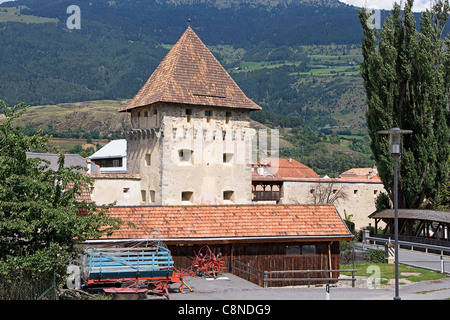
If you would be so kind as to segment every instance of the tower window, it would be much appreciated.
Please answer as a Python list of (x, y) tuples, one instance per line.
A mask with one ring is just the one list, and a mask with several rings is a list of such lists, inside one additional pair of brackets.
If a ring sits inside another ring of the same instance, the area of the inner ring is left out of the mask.
[(234, 191), (230, 190), (227, 190), (223, 192), (223, 200), (234, 201)]
[(231, 153), (223, 153), (223, 163), (227, 163), (229, 164), (231, 163), (233, 158), (233, 154)]
[(151, 203), (154, 203), (155, 201), (155, 192), (154, 190), (150, 190), (149, 193), (149, 198), (151, 199), (149, 199)]
[(179, 150), (179, 156), (180, 162), (191, 162), (192, 156), (193, 151), (188, 149), (183, 149)]
[(230, 124), (229, 123), (231, 116), (231, 112), (226, 112), (226, 124)]
[(212, 111), (210, 110), (206, 110), (205, 112), (205, 116), (208, 124), (210, 122), (212, 115)]
[(145, 190), (141, 190), (141, 201), (143, 202), (147, 202), (146, 193), (146, 191)]
[(190, 122), (191, 121), (192, 113), (192, 109), (186, 109), (185, 111), (187, 119), (187, 122)]
[(191, 191), (185, 191), (181, 193), (181, 201), (188, 202), (193, 202), (193, 192)]
[(146, 154), (145, 157), (145, 165), (147, 166), (151, 166), (151, 154)]

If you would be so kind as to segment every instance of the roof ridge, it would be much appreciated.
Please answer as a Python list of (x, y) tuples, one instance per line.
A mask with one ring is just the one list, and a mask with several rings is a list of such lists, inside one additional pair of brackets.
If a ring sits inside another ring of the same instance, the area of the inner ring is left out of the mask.
[(221, 107), (257, 110), (262, 108), (247, 97), (231, 76), (220, 63), (214, 55), (202, 41), (191, 27), (188, 27), (184, 33), (167, 54), (135, 96), (118, 111), (124, 111), (153, 104), (159, 102)]
[[(177, 66), (179, 60), (181, 55), (179, 54), (175, 56), (177, 57), (176, 58), (170, 71), (169, 78), (170, 81), (168, 81), (165, 83), (163, 92), (162, 97), (162, 101), (165, 94), (166, 90), (172, 82), (173, 80), (173, 75)], [(193, 31), (189, 25), (188, 27), (181, 37), (180, 38), (175, 44), (174, 47), (178, 45), (180, 45), (182, 50), (183, 46), (181, 46), (186, 41), (187, 35), (188, 30), (189, 30)]]

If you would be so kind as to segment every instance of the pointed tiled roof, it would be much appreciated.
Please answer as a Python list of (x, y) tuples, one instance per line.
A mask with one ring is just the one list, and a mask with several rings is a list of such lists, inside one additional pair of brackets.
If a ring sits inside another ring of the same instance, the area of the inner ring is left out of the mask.
[(262, 108), (248, 98), (192, 29), (189, 27), (165, 57), (135, 97), (118, 111), (124, 111), (158, 102), (168, 102), (199, 105), (204, 105), (258, 110)]

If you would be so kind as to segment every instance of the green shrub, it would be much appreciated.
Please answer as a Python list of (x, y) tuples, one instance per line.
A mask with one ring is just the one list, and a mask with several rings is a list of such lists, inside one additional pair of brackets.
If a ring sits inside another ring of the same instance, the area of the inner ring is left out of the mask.
[(386, 261), (385, 253), (383, 250), (369, 249), (367, 253), (367, 257), (370, 262), (373, 263), (385, 263)]

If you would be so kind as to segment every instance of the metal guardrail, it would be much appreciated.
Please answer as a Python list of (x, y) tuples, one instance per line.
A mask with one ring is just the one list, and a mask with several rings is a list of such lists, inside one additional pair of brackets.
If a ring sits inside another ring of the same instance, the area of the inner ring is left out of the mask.
[[(257, 279), (263, 282), (264, 288), (267, 288), (269, 282), (290, 281), (302, 281), (307, 282), (309, 288), (311, 283), (311, 282), (324, 281), (352, 281), (352, 287), (355, 287), (355, 283), (356, 279), (354, 273), (358, 271), (356, 269), (334, 270), (295, 270), (273, 271), (262, 271), (255, 268), (249, 266), (239, 261), (235, 260), (234, 259), (232, 268)], [(274, 275), (277, 274), (305, 274), (308, 276), (304, 278), (269, 278), (269, 275)], [(343, 272), (351, 272), (352, 274), (351, 278), (332, 278), (330, 273), (340, 273)], [(310, 278), (311, 273), (329, 273), (331, 277)], [(259, 276), (255, 274), (250, 272), (251, 271), (256, 272), (262, 276)], [(243, 268), (250, 270), (248, 271), (241, 268)]]
[[(416, 248), (420, 248), (424, 249), (427, 254), (429, 249), (435, 251), (440, 252), (440, 272), (445, 274), (445, 262), (443, 258), (445, 252), (447, 256), (450, 255), (450, 247), (436, 245), (406, 241), (399, 240), (399, 246), (409, 246), (412, 252)], [(373, 241), (376, 246), (376, 242), (380, 242), (384, 244), (389, 242), (394, 243), (396, 241), (389, 238), (381, 238), (364, 236), (365, 240)], [(434, 267), (433, 270), (437, 270)], [(411, 261), (408, 262), (411, 263)]]
[[(421, 248), (425, 249), (425, 252), (428, 253), (428, 250), (432, 250), (439, 251), (443, 256), (445, 252), (450, 255), (450, 247), (434, 245), (422, 243), (406, 241), (399, 240), (399, 245), (402, 246), (409, 246), (413, 252), (414, 248)], [(390, 238), (366, 237), (368, 236), (364, 237), (364, 239), (365, 240), (373, 241), (375, 245), (378, 241), (379, 242), (384, 244), (390, 242), (394, 244), (395, 244), (395, 240)]]

